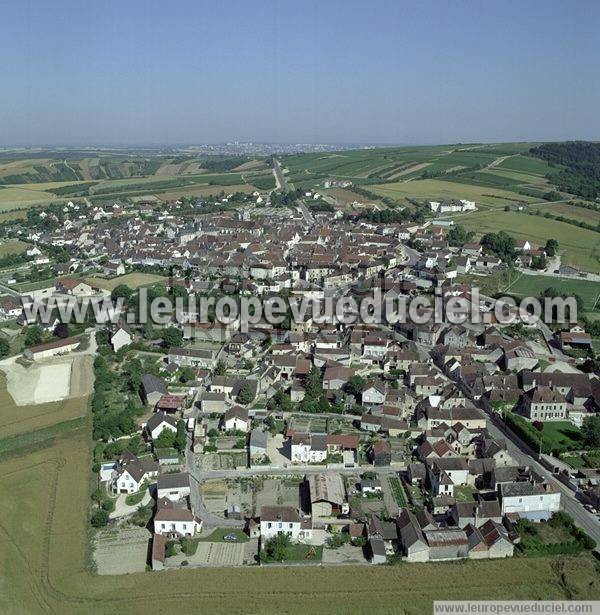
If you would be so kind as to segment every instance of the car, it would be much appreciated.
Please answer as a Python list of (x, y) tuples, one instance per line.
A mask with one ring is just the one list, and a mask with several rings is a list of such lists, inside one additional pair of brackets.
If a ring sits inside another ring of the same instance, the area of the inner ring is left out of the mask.
[(236, 535), (234, 534), (228, 534), (223, 537), (224, 541), (231, 542), (237, 541), (238, 539)]
[(595, 514), (597, 514), (598, 511), (592, 506), (589, 504), (585, 504), (584, 507), (588, 512)]

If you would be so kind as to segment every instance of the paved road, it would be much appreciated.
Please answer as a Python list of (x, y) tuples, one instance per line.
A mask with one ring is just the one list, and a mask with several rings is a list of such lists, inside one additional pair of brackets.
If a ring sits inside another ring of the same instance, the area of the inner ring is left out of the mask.
[(297, 202), (299, 209), (303, 216), (306, 223), (311, 227), (315, 222), (313, 215), (312, 215), (304, 202), (299, 199)]
[[(521, 466), (528, 466), (540, 475), (561, 493), (561, 504), (563, 509), (572, 516), (576, 523), (588, 533), (600, 545), (600, 520), (594, 515), (588, 512), (576, 498), (574, 493), (560, 481), (547, 469), (536, 460), (537, 454), (513, 432), (508, 428), (496, 414), (486, 411), (479, 402), (471, 398), (474, 404), (489, 417), (488, 424), (488, 430), (492, 437), (505, 439), (507, 445), (507, 449), (517, 464)], [(459, 385), (460, 389), (467, 394), (463, 387)]]
[(283, 191), (289, 191), (291, 188), (283, 172), (280, 164), (277, 159), (273, 158), (273, 169), (277, 185)]

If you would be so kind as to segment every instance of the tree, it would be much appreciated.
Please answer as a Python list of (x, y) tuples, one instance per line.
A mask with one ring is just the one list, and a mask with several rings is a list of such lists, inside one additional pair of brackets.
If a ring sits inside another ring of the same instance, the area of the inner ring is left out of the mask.
[(0, 357), (4, 357), (8, 355), (10, 352), (10, 345), (8, 341), (4, 338), (0, 338)]
[(583, 419), (581, 430), (584, 440), (585, 445), (591, 448), (596, 448), (600, 446), (600, 415), (593, 415)]
[(37, 325), (34, 325), (26, 327), (25, 332), (25, 346), (29, 347), (34, 346), (41, 343), (43, 336), (43, 331), (41, 327)]
[(559, 244), (557, 240), (553, 239), (548, 239), (545, 246), (544, 250), (546, 253), (548, 257), (554, 257), (556, 254), (558, 250)]
[(179, 379), (181, 383), (185, 383), (195, 379), (196, 372), (193, 368), (185, 366), (185, 367), (180, 368), (180, 372)]
[(311, 368), (307, 377), (306, 390), (306, 396), (310, 399), (318, 399), (323, 391), (322, 382), (322, 377), (320, 369), (313, 365)]
[(177, 423), (177, 431), (175, 435), (174, 442), (174, 447), (178, 452), (183, 453), (185, 450), (187, 442), (187, 438), (185, 421), (181, 419)]
[(248, 383), (245, 383), (239, 392), (237, 396), (236, 400), (239, 404), (244, 405), (251, 403), (255, 399), (255, 394)]
[(289, 536), (283, 533), (279, 533), (267, 541), (265, 545), (265, 555), (268, 560), (275, 561), (284, 561), (288, 556), (291, 545), (291, 541)]
[(91, 522), (92, 526), (98, 528), (103, 527), (107, 525), (109, 520), (109, 513), (105, 510), (103, 508), (99, 508), (93, 512), (91, 518)]
[(111, 299), (114, 303), (118, 298), (122, 298), (126, 303), (130, 300), (134, 292), (134, 290), (129, 287), (125, 284), (121, 284), (116, 286), (111, 293)]
[(214, 375), (223, 376), (226, 374), (226, 365), (223, 360), (219, 360), (216, 365), (214, 371)]
[(359, 375), (355, 375), (349, 378), (344, 387), (345, 392), (357, 398), (360, 396), (364, 387), (366, 380)]
[(293, 407), (290, 396), (286, 393), (281, 390), (278, 390), (273, 397), (268, 400), (267, 405), (268, 410), (272, 412), (277, 412), (282, 413), (291, 411)]
[(164, 347), (181, 347), (183, 344), (183, 339), (182, 332), (178, 329), (174, 327), (168, 327), (163, 330), (162, 336)]
[(448, 235), (448, 239), (449, 245), (458, 247), (462, 247), (466, 243), (470, 242), (474, 236), (474, 234), (472, 231), (468, 231), (461, 225), (456, 225), (449, 231)]
[(155, 449), (168, 448), (174, 448), (176, 440), (176, 432), (175, 432), (168, 428), (164, 428), (161, 432), (158, 437), (154, 439), (153, 443)]

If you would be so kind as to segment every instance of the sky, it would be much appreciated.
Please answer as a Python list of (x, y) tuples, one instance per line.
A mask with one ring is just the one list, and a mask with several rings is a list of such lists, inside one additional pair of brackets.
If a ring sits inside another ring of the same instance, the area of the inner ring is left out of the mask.
[(0, 39), (0, 145), (121, 145), (192, 144), (243, 141), (288, 143), (417, 144), (530, 140), (600, 139), (600, 1), (506, 0), (472, 1), (292, 0), (169, 0), (104, 0), (100, 2), (29, 0), (5, 0), (2, 4), (3, 35)]

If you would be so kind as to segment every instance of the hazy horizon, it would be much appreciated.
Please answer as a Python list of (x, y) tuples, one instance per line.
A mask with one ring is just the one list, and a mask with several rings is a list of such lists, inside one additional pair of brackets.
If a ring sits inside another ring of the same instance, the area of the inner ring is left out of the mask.
[(600, 54), (600, 4), (589, 0), (573, 3), (547, 1), (487, 3), (397, 2), (304, 2), (300, 5), (268, 1), (254, 3), (230, 2), (223, 6), (186, 0), (170, 5), (154, 1), (90, 5), (68, 0), (54, 6), (40, 0), (8, 1), (3, 9), (6, 23), (11, 25), (0, 42), (3, 60), (3, 93), (0, 99), (0, 147), (169, 147), (234, 142), (396, 146), (527, 141), (600, 140), (600, 82), (596, 65)]

